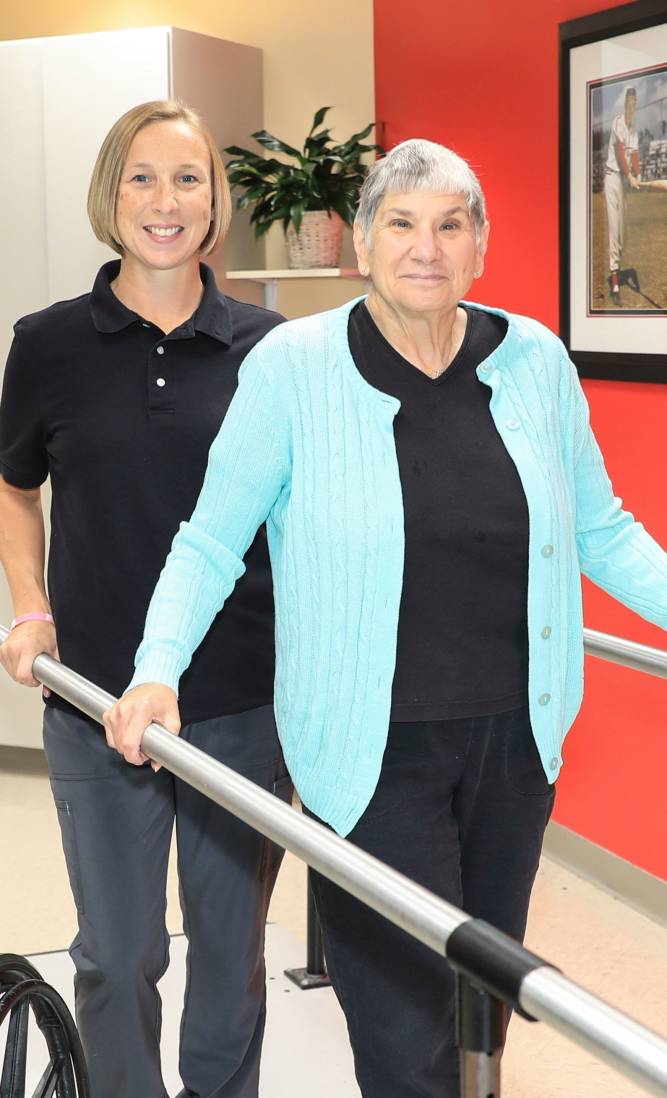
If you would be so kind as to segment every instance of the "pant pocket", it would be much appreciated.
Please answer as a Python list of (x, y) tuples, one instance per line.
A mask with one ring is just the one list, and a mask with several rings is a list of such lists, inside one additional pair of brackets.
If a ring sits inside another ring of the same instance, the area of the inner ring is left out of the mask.
[[(260, 879), (265, 880), (278, 872), (285, 850), (278, 844), (263, 836), (263, 849), (260, 867)], [(286, 775), (273, 783), (273, 794), (285, 803), (291, 805), (293, 793), (293, 785), (290, 776)]]
[(68, 800), (55, 798), (55, 804), (61, 831), (63, 849), (72, 893), (77, 911), (81, 915), (85, 914), (81, 871), (76, 832), (76, 828), (72, 804)]

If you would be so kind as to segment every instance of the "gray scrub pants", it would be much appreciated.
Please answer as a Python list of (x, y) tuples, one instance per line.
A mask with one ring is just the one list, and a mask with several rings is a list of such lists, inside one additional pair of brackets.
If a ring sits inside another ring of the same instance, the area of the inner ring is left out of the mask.
[[(44, 715), (44, 742), (71, 886), (77, 909), (79, 930), (70, 951), (76, 967), (75, 986), (76, 1016), (90, 1072), (93, 1098), (167, 1098), (160, 1067), (161, 1000), (156, 985), (169, 963), (169, 939), (165, 925), (167, 863), (173, 826), (176, 821), (181, 905), (188, 944), (186, 993), (180, 1033), (180, 1072), (185, 1087), (179, 1098), (257, 1098), (259, 1064), (265, 1017), (264, 931), (268, 906), (283, 852), (277, 846), (164, 770), (154, 774), (149, 766), (134, 768), (107, 746), (102, 730), (71, 713), (50, 707)], [(289, 802), (292, 791), (277, 737), (272, 708), (268, 707), (184, 726), (180, 736)]]

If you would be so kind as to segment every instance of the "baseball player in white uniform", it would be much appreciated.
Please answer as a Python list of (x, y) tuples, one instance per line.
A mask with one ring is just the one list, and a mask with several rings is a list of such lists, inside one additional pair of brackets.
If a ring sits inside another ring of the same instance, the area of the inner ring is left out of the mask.
[(613, 297), (617, 300), (620, 290), (618, 274), (625, 233), (625, 188), (640, 189), (640, 163), (637, 133), (632, 123), (637, 101), (636, 88), (628, 87), (625, 93), (624, 113), (616, 116), (612, 125), (605, 169), (604, 192), (608, 217), (610, 285)]

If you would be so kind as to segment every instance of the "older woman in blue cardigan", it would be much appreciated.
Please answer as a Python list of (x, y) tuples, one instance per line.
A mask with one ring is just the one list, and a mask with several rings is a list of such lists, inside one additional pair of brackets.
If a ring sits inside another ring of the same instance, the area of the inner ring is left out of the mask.
[[(261, 522), (267, 523), (276, 601), (276, 718), (286, 760), (305, 808), (339, 833), (472, 914), (521, 939), (566, 733), (581, 704), (583, 678), (581, 572), (643, 616), (667, 628), (667, 556), (615, 498), (588, 421), (588, 409), (575, 371), (558, 339), (537, 321), (466, 302), (472, 282), (482, 274), (489, 233), (483, 193), (471, 168), (451, 151), (429, 142), (411, 139), (374, 164), (364, 185), (354, 231), (360, 270), (372, 281), (369, 295), (333, 311), (288, 323), (269, 333), (244, 361), (236, 396), (213, 445), (199, 503), (177, 536), (151, 603), (131, 689), (107, 717), (108, 740), (132, 763), (140, 763), (140, 735), (152, 718), (176, 727), (178, 680), (244, 568), (243, 556)], [(453, 1022), (453, 981), (446, 963), (333, 884), (314, 878), (331, 978), (347, 1018), (363, 1098), (455, 1098), (458, 1088)]]

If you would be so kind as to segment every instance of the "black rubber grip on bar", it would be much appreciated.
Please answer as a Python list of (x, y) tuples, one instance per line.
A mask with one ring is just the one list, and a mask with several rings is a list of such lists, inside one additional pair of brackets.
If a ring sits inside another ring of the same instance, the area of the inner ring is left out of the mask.
[(471, 919), (464, 922), (451, 933), (446, 943), (446, 957), (455, 969), (466, 976), (476, 985), (512, 1007), (523, 1017), (531, 1022), (537, 1020), (520, 1006), (519, 993), (524, 978), (535, 969), (545, 967), (555, 968), (541, 958), (525, 949), (514, 940), (481, 919)]

